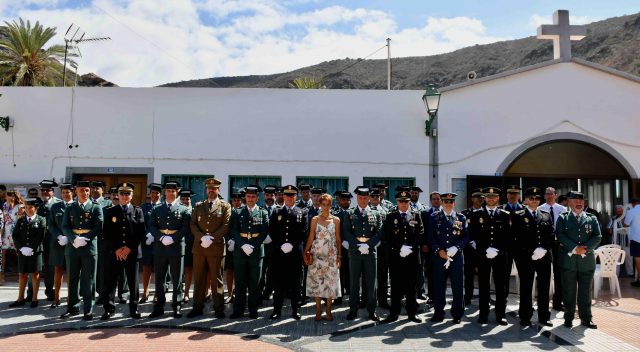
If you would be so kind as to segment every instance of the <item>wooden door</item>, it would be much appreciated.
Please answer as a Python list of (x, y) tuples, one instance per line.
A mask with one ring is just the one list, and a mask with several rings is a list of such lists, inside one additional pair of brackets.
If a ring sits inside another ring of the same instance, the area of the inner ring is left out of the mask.
[(123, 174), (75, 174), (73, 178), (77, 181), (101, 181), (105, 182), (105, 194), (112, 187), (114, 187), (123, 182), (132, 183), (135, 187), (135, 191), (133, 192), (132, 203), (133, 204), (138, 206), (145, 202), (147, 191), (147, 175)]

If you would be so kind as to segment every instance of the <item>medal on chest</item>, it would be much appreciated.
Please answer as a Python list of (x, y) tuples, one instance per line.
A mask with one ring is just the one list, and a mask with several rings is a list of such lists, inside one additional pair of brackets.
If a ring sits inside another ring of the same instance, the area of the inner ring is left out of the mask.
[(112, 222), (115, 223), (117, 222), (117, 219), (114, 215), (112, 218)]

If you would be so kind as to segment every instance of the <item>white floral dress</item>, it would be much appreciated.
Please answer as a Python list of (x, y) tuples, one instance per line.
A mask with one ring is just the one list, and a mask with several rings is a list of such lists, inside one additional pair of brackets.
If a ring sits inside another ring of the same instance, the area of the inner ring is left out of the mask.
[(337, 265), (337, 246), (335, 228), (335, 223), (331, 222), (327, 227), (322, 226), (321, 224), (317, 223), (313, 242), (310, 250), (313, 256), (313, 263), (309, 266), (308, 271), (306, 285), (306, 296), (313, 297), (329, 298), (333, 299), (341, 296), (340, 280), (339, 269)]
[(3, 221), (2, 242), (2, 249), (15, 249), (12, 236), (13, 230), (18, 219), (18, 214), (20, 207), (19, 205), (15, 205), (13, 208), (9, 209), (9, 203), (4, 203), (2, 212), (3, 216), (2, 221)]

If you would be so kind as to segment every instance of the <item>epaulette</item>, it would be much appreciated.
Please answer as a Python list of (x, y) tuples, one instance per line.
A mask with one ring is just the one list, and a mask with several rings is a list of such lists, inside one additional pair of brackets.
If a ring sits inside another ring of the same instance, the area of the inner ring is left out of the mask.
[(524, 209), (520, 210), (515, 211), (515, 214), (522, 215), (526, 212), (525, 211)]
[(477, 212), (484, 210), (481, 208), (477, 209), (474, 209), (473, 211), (474, 213)]
[(508, 215), (510, 214), (510, 212), (504, 209), (500, 208), (500, 210)]
[(550, 212), (546, 210), (540, 209), (537, 210), (540, 211), (542, 213), (550, 214)]

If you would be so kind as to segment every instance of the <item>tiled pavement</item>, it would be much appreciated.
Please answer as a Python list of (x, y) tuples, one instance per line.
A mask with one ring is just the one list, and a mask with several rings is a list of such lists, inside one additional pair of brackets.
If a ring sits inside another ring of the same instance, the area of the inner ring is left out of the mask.
[[(16, 283), (10, 278), (0, 289), (0, 348), (4, 351), (70, 351), (141, 351), (258, 350), (262, 352), (286, 349), (306, 351), (404, 351), (438, 349), (469, 351), (498, 349), (512, 351), (558, 350), (606, 352), (611, 351), (640, 351), (638, 328), (640, 324), (640, 289), (630, 288), (628, 279), (621, 279), (623, 299), (611, 298), (606, 290), (593, 307), (594, 320), (599, 326), (599, 330), (589, 330), (579, 326), (569, 329), (562, 326), (562, 313), (552, 311), (554, 328), (537, 327), (521, 328), (516, 317), (518, 295), (510, 295), (508, 320), (511, 325), (503, 327), (491, 323), (483, 326), (476, 323), (477, 307), (473, 305), (468, 309), (461, 325), (454, 326), (448, 321), (436, 324), (428, 322), (431, 312), (420, 314), (425, 323), (415, 324), (401, 320), (391, 324), (375, 324), (365, 320), (365, 310), (360, 312), (361, 319), (346, 322), (347, 305), (334, 308), (334, 322), (313, 322), (314, 307), (311, 303), (302, 308), (303, 319), (298, 321), (288, 318), (288, 311), (283, 311), (283, 319), (273, 323), (268, 319), (271, 307), (260, 308), (261, 319), (217, 320), (209, 313), (200, 319), (173, 319), (169, 311), (163, 318), (134, 320), (128, 318), (128, 305), (119, 305), (117, 315), (106, 323), (96, 319), (86, 322), (78, 318), (64, 321), (57, 318), (66, 308), (49, 309), (45, 302), (38, 308), (6, 308), (17, 296)], [(151, 312), (152, 306), (148, 303), (140, 306), (144, 316)], [(102, 307), (97, 307), (94, 312), (98, 317), (102, 312)], [(378, 313), (383, 317), (387, 312), (379, 308)], [(189, 307), (182, 311), (188, 313)]]

